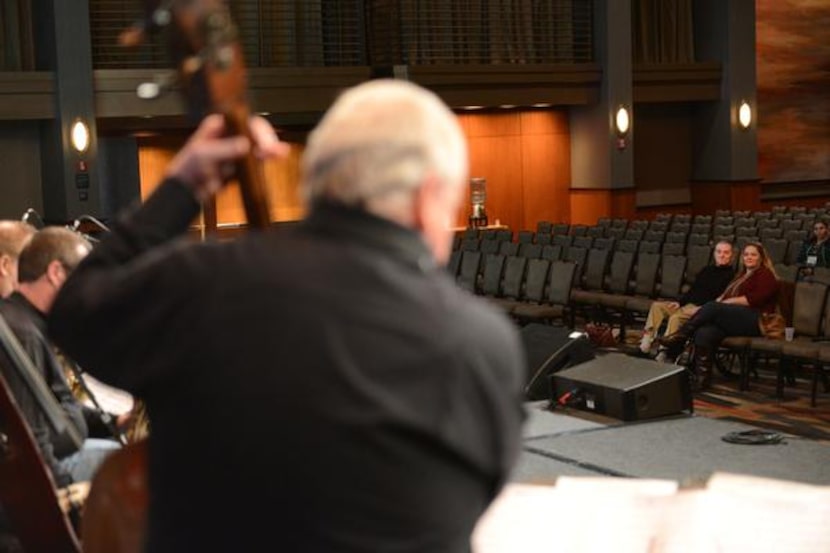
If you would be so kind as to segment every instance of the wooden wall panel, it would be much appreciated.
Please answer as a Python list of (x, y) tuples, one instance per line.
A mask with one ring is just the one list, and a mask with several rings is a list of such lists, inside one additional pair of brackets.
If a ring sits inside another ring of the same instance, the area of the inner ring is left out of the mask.
[[(487, 178), (487, 211), (490, 223), (500, 222), (514, 230), (535, 229), (536, 222), (543, 220), (557, 222), (571, 220), (570, 181), (570, 150), (568, 118), (566, 112), (540, 111), (493, 113), (461, 113), (459, 119), (468, 141), (470, 156), (470, 176)], [(292, 143), (292, 152), (287, 160), (267, 163), (263, 169), (268, 186), (272, 221), (291, 221), (303, 218), (305, 210), (300, 189), (300, 161), (303, 145)], [(146, 198), (159, 182), (165, 168), (186, 138), (153, 136), (139, 139), (139, 161), (142, 198)], [(217, 197), (217, 220), (220, 225), (243, 223), (246, 219), (237, 186), (230, 186)], [(457, 226), (467, 226), (470, 210), (468, 190), (457, 217)]]
[(637, 212), (635, 200), (635, 188), (618, 190), (604, 189), (597, 190), (585, 189), (571, 189), (570, 194), (571, 216), (571, 224), (595, 225), (599, 217), (607, 217), (633, 219), (637, 219)]
[[(291, 221), (300, 219), (306, 213), (299, 188), (300, 178), (300, 167), (299, 160), (303, 150), (303, 145), (292, 144), (291, 152), (287, 160), (271, 161), (264, 164), (263, 171), (265, 180), (268, 185), (270, 214), (273, 221)], [(146, 199), (159, 184), (166, 168), (178, 149), (185, 143), (185, 137), (170, 137), (152, 136), (139, 139), (139, 165), (141, 198)], [(217, 195), (217, 222), (221, 225), (243, 224), (246, 220), (240, 193), (237, 184), (232, 182)]]
[[(487, 178), (487, 212), (490, 223), (498, 221), (514, 230), (533, 229), (539, 220), (568, 221), (570, 214), (568, 195), (570, 172), (569, 131), (567, 114), (559, 111), (537, 111), (494, 113), (462, 113), (459, 117), (469, 144), (471, 176)], [(470, 209), (468, 199), (459, 211), (457, 224), (464, 227), (467, 223)]]
[[(288, 158), (281, 160), (275, 160), (267, 161), (262, 167), (264, 182), (266, 183), (270, 217), (271, 221), (279, 222), (299, 220), (305, 215), (305, 208), (300, 191), (300, 180), (299, 161), (302, 150), (301, 146), (293, 144)], [(240, 190), (236, 181), (230, 183), (217, 197), (217, 221), (219, 225), (227, 224), (234, 225), (245, 224), (246, 218)]]
[(459, 114), (459, 120), (466, 135), (470, 139), (482, 137), (492, 137), (517, 136), (521, 134), (521, 122), (518, 112), (490, 113), (479, 113), (474, 111)]
[[(471, 177), (485, 177), (487, 182), (485, 206), (489, 222), (494, 224), (497, 220), (515, 230), (522, 227), (524, 198), (522, 186), (521, 161), (522, 154), (520, 137), (516, 135), (500, 136), (471, 137), (469, 140)], [(470, 212), (469, 200), (465, 202), (463, 221), (465, 225)]]
[(272, 221), (294, 221), (305, 217), (306, 210), (300, 185), (301, 180), (300, 159), (305, 146), (298, 144), (291, 144), (291, 151), (287, 159), (278, 161), (270, 161), (264, 165), (265, 182), (269, 183), (269, 204)]
[(752, 181), (750, 182), (732, 182), (730, 188), (732, 210), (740, 210), (759, 211), (763, 208), (760, 199), (761, 193), (761, 186), (759, 181)]
[(168, 164), (185, 140), (185, 137), (173, 137), (152, 136), (138, 138), (138, 151), (140, 190), (140, 196), (143, 201), (153, 192), (160, 182)]
[(761, 185), (758, 181), (742, 182), (728, 181), (724, 182), (706, 181), (691, 183), (692, 201), (692, 211), (696, 214), (713, 214), (715, 210), (720, 209), (757, 211), (763, 208), (760, 198)]
[(522, 168), (524, 195), (523, 228), (534, 230), (538, 221), (562, 222), (570, 220), (569, 188), (571, 179), (568, 118), (563, 114), (547, 111), (541, 112), (526, 112), (522, 114)]
[(601, 217), (609, 217), (612, 209), (612, 196), (609, 190), (574, 189), (570, 191), (570, 208), (571, 216), (570, 223), (590, 225), (596, 224), (597, 219)]

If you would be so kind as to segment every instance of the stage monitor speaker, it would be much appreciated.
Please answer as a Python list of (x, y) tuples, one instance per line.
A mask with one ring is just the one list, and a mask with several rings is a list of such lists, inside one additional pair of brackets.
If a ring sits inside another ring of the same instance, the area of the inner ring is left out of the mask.
[(535, 323), (531, 323), (523, 327), (520, 332), (526, 354), (528, 379), (524, 391), (526, 398), (530, 400), (541, 400), (550, 399), (550, 375), (557, 371), (576, 365), (594, 358), (594, 347), (583, 333), (574, 333), (571, 329)]
[(551, 381), (553, 398), (560, 398), (569, 393), (574, 401), (568, 404), (579, 409), (593, 412), (626, 421), (656, 418), (693, 410), (690, 383), (684, 367), (618, 354), (607, 354), (585, 363), (554, 374)]

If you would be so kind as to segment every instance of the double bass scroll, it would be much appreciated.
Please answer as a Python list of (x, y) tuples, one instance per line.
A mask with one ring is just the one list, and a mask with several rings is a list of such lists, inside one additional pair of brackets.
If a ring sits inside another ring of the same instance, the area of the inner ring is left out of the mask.
[[(167, 27), (172, 57), (177, 63), (179, 78), (192, 114), (200, 118), (209, 113), (218, 113), (224, 116), (229, 134), (246, 136), (254, 144), (249, 128), (250, 110), (247, 101), (247, 75), (235, 25), (224, 2), (220, 0), (148, 0), (144, 3), (146, 18), (144, 23), (122, 35), (122, 44), (134, 43), (154, 28)], [(148, 444), (145, 440), (127, 446), (109, 456), (103, 463), (93, 480), (82, 521), (82, 537), (85, 553), (137, 553), (142, 551), (149, 499), (147, 484), (147, 466)], [(265, 229), (270, 223), (267, 193), (260, 165), (251, 151), (236, 164), (236, 174), (249, 227)]]
[[(218, 113), (224, 116), (229, 134), (244, 136), (253, 142), (249, 127), (251, 112), (247, 99), (247, 71), (238, 37), (238, 32), (225, 2), (221, 0), (149, 0), (144, 3), (145, 20), (122, 34), (121, 44), (133, 45), (144, 38), (147, 32), (165, 28), (169, 38), (168, 43), (172, 58), (176, 63), (179, 81), (185, 97), (191, 117), (198, 121), (210, 113)], [(267, 190), (260, 165), (252, 153), (237, 161), (235, 174), (239, 185), (246, 217), (250, 226), (259, 229), (269, 227), (270, 219)]]

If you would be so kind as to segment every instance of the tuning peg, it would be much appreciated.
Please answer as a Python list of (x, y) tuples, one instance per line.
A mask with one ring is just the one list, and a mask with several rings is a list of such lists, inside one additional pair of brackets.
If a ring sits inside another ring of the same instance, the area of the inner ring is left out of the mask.
[(172, 20), (172, 15), (171, 11), (169, 7), (169, 2), (164, 4), (153, 11), (151, 15), (151, 19), (155, 27), (159, 28), (167, 26)]
[(145, 100), (150, 100), (158, 98), (163, 92), (166, 92), (173, 88), (173, 79), (171, 75), (166, 75), (160, 74), (155, 76), (152, 81), (139, 84), (136, 90), (136, 93), (139, 98)]

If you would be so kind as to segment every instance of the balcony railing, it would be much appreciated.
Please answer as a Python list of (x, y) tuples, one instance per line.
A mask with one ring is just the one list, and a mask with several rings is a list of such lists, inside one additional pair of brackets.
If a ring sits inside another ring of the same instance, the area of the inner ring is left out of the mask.
[[(585, 63), (593, 61), (593, 16), (591, 0), (551, 0), (519, 3), (500, 0), (278, 0), (231, 0), (228, 5), (237, 24), (248, 64), (253, 67), (298, 67), (457, 64), (518, 64)], [(142, 15), (138, 0), (90, 0), (93, 64), (96, 69), (165, 67), (169, 65), (159, 41), (154, 41), (129, 51), (118, 46), (117, 35)]]

